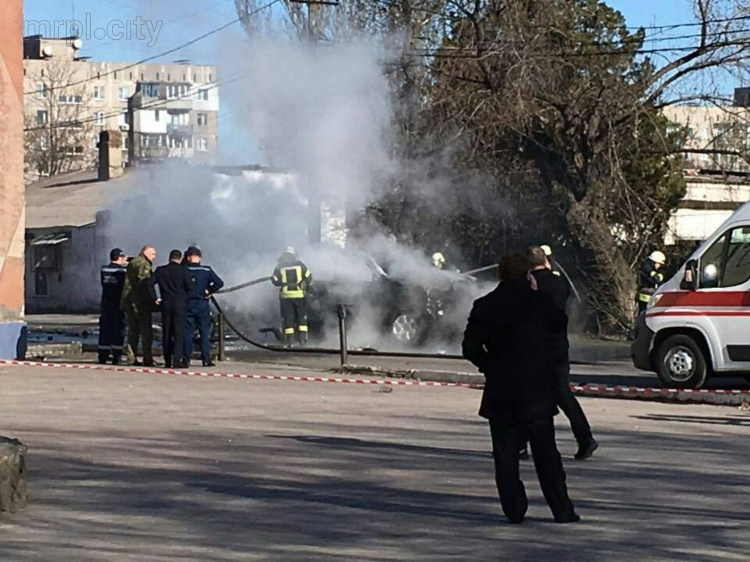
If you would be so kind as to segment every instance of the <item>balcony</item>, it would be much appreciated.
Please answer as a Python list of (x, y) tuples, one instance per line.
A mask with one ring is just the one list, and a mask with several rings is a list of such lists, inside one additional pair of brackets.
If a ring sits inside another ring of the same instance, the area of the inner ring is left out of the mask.
[(191, 125), (167, 124), (167, 134), (171, 135), (180, 136), (193, 136), (193, 126)]

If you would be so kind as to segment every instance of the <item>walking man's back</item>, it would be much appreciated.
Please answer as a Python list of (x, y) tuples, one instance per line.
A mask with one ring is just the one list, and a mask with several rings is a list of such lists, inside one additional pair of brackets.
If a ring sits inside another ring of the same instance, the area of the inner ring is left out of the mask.
[(518, 444), (525, 438), (529, 439), (541, 488), (557, 523), (573, 522), (579, 519), (568, 496), (563, 465), (555, 443), (553, 416), (557, 413), (557, 399), (554, 354), (548, 354), (549, 344), (566, 329), (567, 318), (555, 305), (550, 296), (533, 290), (527, 277), (529, 268), (526, 257), (513, 253), (500, 260), (501, 282), (493, 292), (475, 301), (464, 336), (463, 353), (486, 377), (479, 415), (488, 419), (492, 436), (496, 481), (503, 511), (511, 522), (519, 523), (524, 520), (528, 505), (525, 489), (519, 475)]

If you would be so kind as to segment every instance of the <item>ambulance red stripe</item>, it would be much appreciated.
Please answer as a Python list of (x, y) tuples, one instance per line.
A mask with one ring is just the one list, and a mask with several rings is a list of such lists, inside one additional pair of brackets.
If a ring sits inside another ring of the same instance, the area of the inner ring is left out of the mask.
[(746, 306), (750, 308), (750, 292), (744, 291), (669, 291), (662, 294), (655, 304), (653, 308), (660, 308), (684, 306), (687, 307), (742, 307)]

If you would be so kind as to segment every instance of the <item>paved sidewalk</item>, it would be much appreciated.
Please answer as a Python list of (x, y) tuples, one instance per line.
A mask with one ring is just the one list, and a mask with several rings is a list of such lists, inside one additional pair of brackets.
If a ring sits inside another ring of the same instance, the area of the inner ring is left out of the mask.
[[(530, 462), (522, 469), (531, 500), (529, 519), (522, 527), (505, 524), (494, 493), (487, 426), (475, 415), (480, 392), (468, 388), (396, 387), (385, 393), (378, 387), (330, 383), (259, 381), (27, 367), (0, 366), (0, 427), (3, 434), (18, 437), (30, 445), (30, 505), (25, 512), (0, 520), (0, 561), (65, 561), (387, 560), (745, 560), (750, 530), (748, 509), (750, 444), (747, 438), (750, 415), (736, 408), (582, 399), (603, 447), (592, 461), (566, 463), (571, 494), (584, 520), (578, 525), (556, 526), (542, 500)], [(558, 420), (560, 449), (568, 458), (575, 449), (566, 422)], [(279, 368), (278, 374), (325, 374)]]

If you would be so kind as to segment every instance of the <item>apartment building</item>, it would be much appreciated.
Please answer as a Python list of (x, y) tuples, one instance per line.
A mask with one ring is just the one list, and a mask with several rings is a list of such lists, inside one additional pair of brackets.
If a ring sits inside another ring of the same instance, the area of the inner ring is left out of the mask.
[(665, 108), (664, 113), (668, 119), (686, 129), (685, 154), (685, 168), (690, 169), (711, 170), (731, 173), (738, 172), (745, 173), (750, 172), (750, 164), (740, 154), (750, 154), (750, 111), (746, 92), (750, 93), (750, 89), (736, 89), (734, 105), (721, 106), (713, 105), (693, 105), (671, 106)]
[[(48, 39), (38, 35), (24, 38), (25, 115), (27, 134), (27, 153), (37, 151), (42, 161), (37, 165), (42, 173), (57, 173), (93, 166), (99, 134), (102, 130), (120, 130), (128, 141), (123, 143), (123, 159), (183, 157), (213, 164), (217, 150), (217, 119), (219, 108), (219, 92), (216, 66), (191, 64), (187, 61), (177, 61), (171, 64), (155, 63), (100, 62), (81, 56), (82, 41), (76, 38)], [(62, 167), (48, 159), (64, 159)]]
[(685, 177), (687, 185), (686, 194), (678, 209), (671, 216), (665, 242), (668, 246), (680, 244), (694, 244), (704, 239), (729, 217), (735, 209), (750, 199), (750, 88), (736, 88), (733, 104), (724, 106), (710, 105), (687, 105), (666, 107), (664, 111), (666, 117), (675, 124), (684, 128), (686, 133), (684, 161)]

